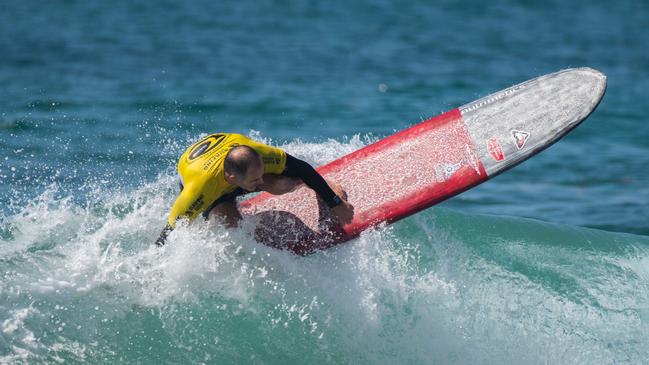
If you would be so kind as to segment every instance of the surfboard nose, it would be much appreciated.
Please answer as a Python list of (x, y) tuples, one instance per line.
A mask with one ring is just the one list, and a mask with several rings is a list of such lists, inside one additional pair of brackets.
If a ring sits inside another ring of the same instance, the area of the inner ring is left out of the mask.
[(496, 174), (519, 163), (553, 143), (578, 125), (592, 113), (599, 103), (606, 89), (607, 78), (602, 72), (587, 67), (564, 70), (536, 78), (482, 98), (460, 108), (461, 113), (489, 176)]
[(562, 129), (566, 132), (570, 130), (589, 116), (599, 104), (602, 99), (607, 87), (607, 79), (606, 75), (595, 69), (587, 67), (582, 67), (563, 70), (540, 78), (543, 84), (552, 84), (552, 92), (545, 96), (554, 103), (556, 103), (555, 107), (563, 110), (563, 118), (557, 119), (565, 119), (563, 127), (555, 126), (558, 131)]
[(606, 90), (607, 84), (607, 76), (603, 73), (595, 69), (587, 67), (577, 68), (564, 70), (564, 72), (574, 75), (579, 80), (578, 84), (581, 84), (581, 89), (585, 92), (592, 95), (593, 104), (593, 108), (596, 107)]
[(607, 81), (607, 76), (603, 73), (600, 71), (593, 68), (587, 67), (582, 67), (578, 68), (568, 69), (565, 71), (570, 71), (581, 72), (586, 77), (590, 77), (594, 79), (597, 83), (603, 85), (601, 86), (605, 86)]

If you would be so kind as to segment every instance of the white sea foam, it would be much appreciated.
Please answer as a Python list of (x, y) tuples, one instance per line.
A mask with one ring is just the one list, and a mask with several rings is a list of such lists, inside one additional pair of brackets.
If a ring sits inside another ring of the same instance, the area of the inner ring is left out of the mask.
[[(261, 359), (271, 347), (293, 359), (339, 363), (354, 359), (367, 363), (424, 362), (435, 359), (441, 363), (496, 363), (523, 360), (528, 363), (559, 362), (612, 362), (626, 351), (630, 363), (646, 355), (646, 309), (647, 295), (631, 293), (647, 287), (646, 252), (622, 256), (614, 251), (592, 251), (586, 255), (554, 241), (542, 241), (545, 234), (569, 241), (606, 240), (595, 234), (562, 232), (543, 224), (452, 214), (438, 208), (396, 225), (371, 229), (352, 242), (303, 258), (256, 243), (245, 229), (226, 230), (217, 223), (180, 223), (163, 249), (152, 246), (176, 193), (175, 175), (167, 172), (154, 181), (127, 192), (95, 191), (89, 204), (79, 207), (54, 186), (20, 212), (3, 220), (16, 228), (12, 239), (0, 242), (0, 256), (3, 279), (0, 285), (0, 362), (77, 360), (100, 359), (107, 363), (134, 346), (115, 341), (115, 330), (146, 343), (166, 344), (156, 349), (167, 356), (181, 353), (188, 362), (250, 361), (240, 353), (242, 348)], [(319, 143), (290, 142), (282, 146), (295, 155), (319, 165), (371, 141), (357, 136), (348, 140)], [(526, 231), (540, 231), (539, 242), (508, 238), (509, 224)], [(606, 347), (612, 341), (619, 341), (615, 351)], [(575, 285), (572, 290), (564, 290), (561, 285)]]

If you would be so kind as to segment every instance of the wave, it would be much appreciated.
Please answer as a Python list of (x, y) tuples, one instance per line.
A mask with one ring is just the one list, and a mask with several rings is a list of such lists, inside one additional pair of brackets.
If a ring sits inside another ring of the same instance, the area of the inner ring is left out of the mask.
[[(165, 214), (175, 195), (176, 180), (170, 172), (129, 191), (97, 185), (82, 205), (61, 186), (53, 184), (25, 207), (0, 217), (0, 363), (88, 362), (101, 363), (400, 363), (584, 363), (641, 362), (649, 356), (649, 238), (519, 218), (465, 213), (437, 206), (393, 225), (378, 227), (345, 244), (303, 258), (256, 243), (245, 230), (227, 230), (215, 223), (184, 224), (172, 233), (169, 245), (159, 249), (152, 244), (165, 222)], [(356, 137), (343, 142), (308, 143), (295, 140), (283, 146), (291, 153), (319, 165), (372, 141)]]

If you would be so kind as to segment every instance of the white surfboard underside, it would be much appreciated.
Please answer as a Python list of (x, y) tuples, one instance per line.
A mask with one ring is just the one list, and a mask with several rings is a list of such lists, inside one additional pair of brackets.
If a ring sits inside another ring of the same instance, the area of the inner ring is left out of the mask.
[(605, 75), (598, 71), (590, 68), (576, 68), (561, 71), (536, 78), (482, 98), (459, 108), (488, 176), (492, 176), (517, 164), (550, 145), (574, 128), (594, 110), (605, 92), (607, 80)]

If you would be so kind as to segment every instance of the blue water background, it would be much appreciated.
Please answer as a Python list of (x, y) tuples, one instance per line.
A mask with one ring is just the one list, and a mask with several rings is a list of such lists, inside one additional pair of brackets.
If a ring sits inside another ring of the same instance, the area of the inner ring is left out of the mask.
[[(0, 27), (0, 114), (2, 130), (2, 201), (4, 206), (16, 189), (36, 190), (45, 178), (78, 186), (91, 177), (118, 178), (123, 186), (135, 186), (154, 177), (177, 159), (178, 148), (165, 148), (170, 139), (182, 145), (186, 137), (214, 131), (257, 131), (275, 141), (339, 139), (357, 134), (381, 137), (492, 92), (536, 76), (568, 67), (591, 66), (609, 75), (609, 89), (603, 102), (590, 120), (555, 147), (521, 167), (447, 204), (467, 210), (526, 216), (551, 221), (645, 234), (649, 233), (648, 140), (646, 92), (649, 84), (649, 55), (646, 51), (647, 4), (632, 1), (616, 3), (504, 2), (496, 4), (442, 2), (438, 3), (364, 2), (319, 4), (262, 2), (257, 4), (166, 3), (144, 6), (127, 3), (34, 3), (27, 1), (5, 4)], [(379, 84), (386, 84), (387, 92), (379, 92)]]

